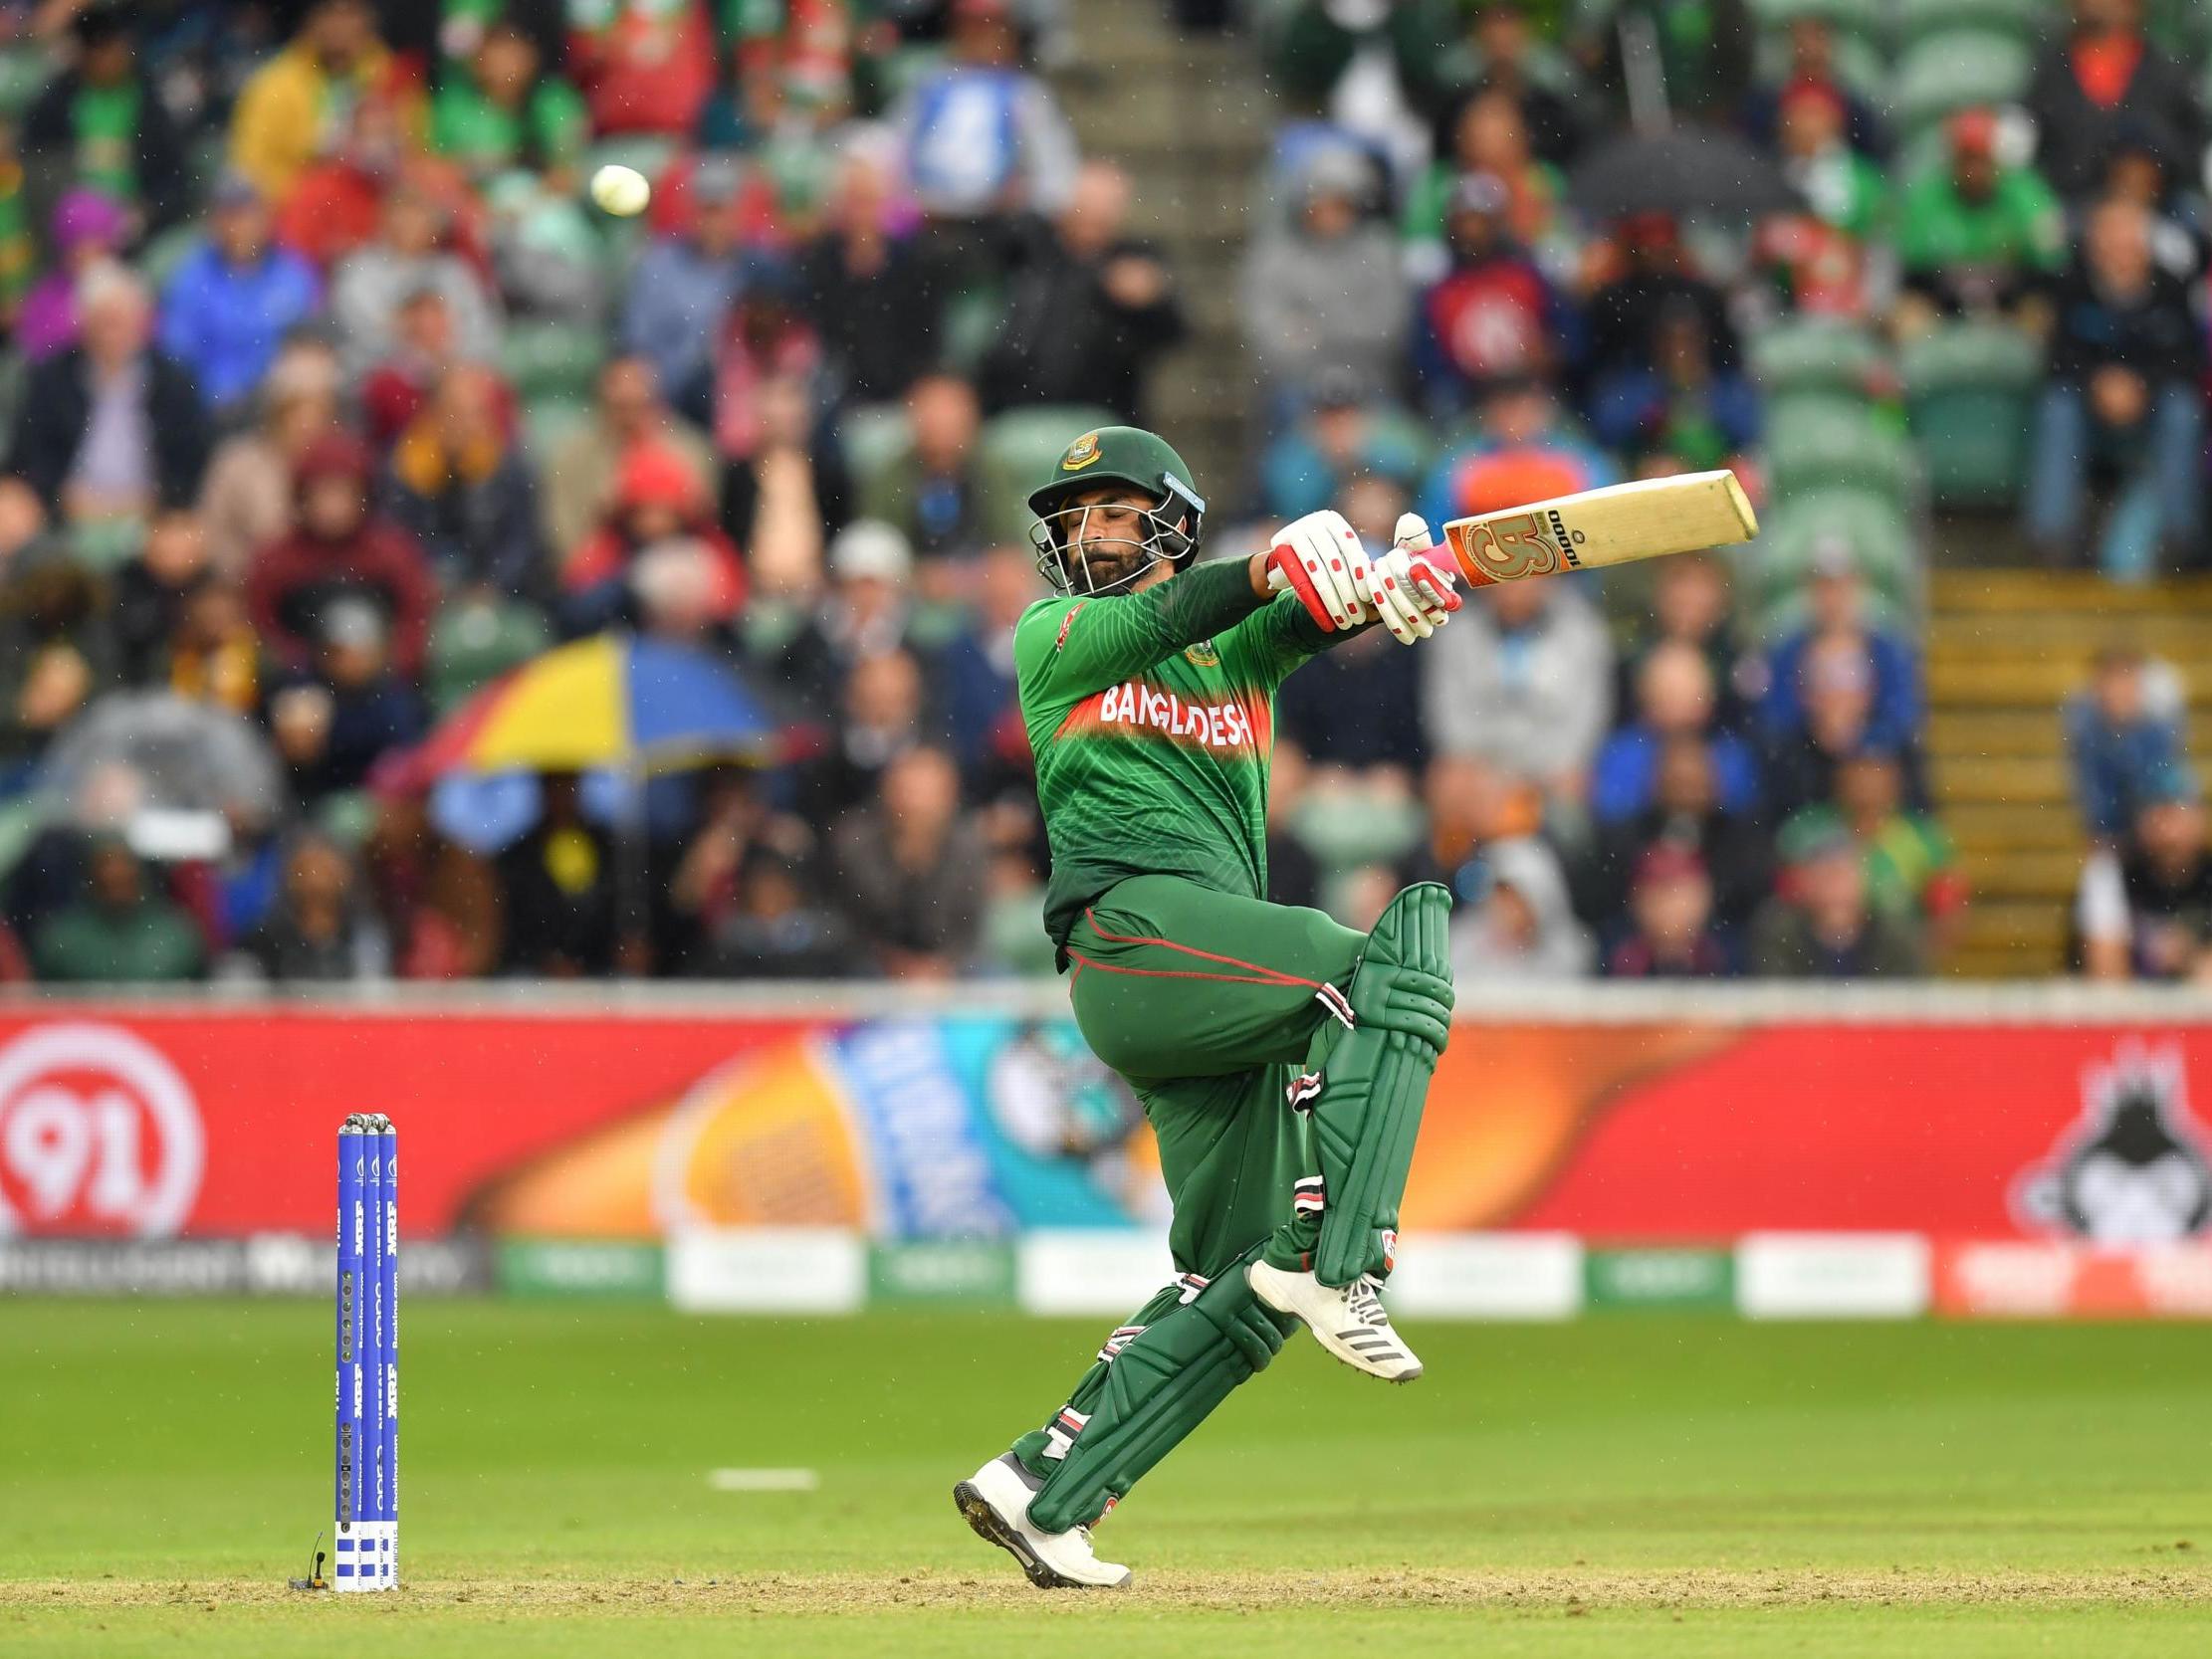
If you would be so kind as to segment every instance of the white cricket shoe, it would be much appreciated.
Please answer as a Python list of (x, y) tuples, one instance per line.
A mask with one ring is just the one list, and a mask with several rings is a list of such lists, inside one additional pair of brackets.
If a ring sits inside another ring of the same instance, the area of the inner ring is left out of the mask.
[(1132, 1575), (1128, 1566), (1101, 1560), (1094, 1555), (1089, 1527), (1080, 1526), (1058, 1533), (1045, 1532), (1029, 1524), (1026, 1511), (1041, 1480), (1030, 1474), (1010, 1451), (985, 1465), (975, 1476), (955, 1486), (954, 1495), (959, 1509), (976, 1535), (1011, 1553), (1032, 1584), (1040, 1588), (1121, 1587)]
[(1257, 1298), (1275, 1311), (1300, 1318), (1330, 1354), (1362, 1372), (1393, 1382), (1409, 1382), (1422, 1375), (1423, 1364), (1396, 1333), (1378, 1295), (1375, 1281), (1365, 1275), (1340, 1290), (1321, 1285), (1312, 1272), (1291, 1273), (1257, 1260), (1248, 1268), (1248, 1281)]

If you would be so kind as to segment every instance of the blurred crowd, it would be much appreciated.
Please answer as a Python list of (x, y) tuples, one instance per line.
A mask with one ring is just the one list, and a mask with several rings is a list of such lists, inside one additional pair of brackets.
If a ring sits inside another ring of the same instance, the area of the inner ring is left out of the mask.
[[(1191, 332), (1169, 255), (1129, 229), (1137, 179), (1077, 144), (1052, 75), (1086, 74), (1060, 0), (350, 0), (231, 6), (47, 0), (0, 7), (1, 160), (0, 977), (77, 980), (1048, 973), (1038, 912), (1045, 853), (1011, 682), (1011, 624), (1037, 593), (1019, 498), (1085, 426), (1152, 419), (1157, 361)], [(1246, 476), (1208, 480), (1219, 552), (1330, 503), (1378, 543), (1409, 505), (1436, 520), (1627, 478), (1731, 465), (1760, 498), (1769, 532), (1757, 564), (1681, 557), (1612, 579), (1492, 587), (1419, 652), (1367, 636), (1302, 671), (1282, 695), (1270, 848), (1274, 893), (1366, 926), (1399, 883), (1427, 875), (1455, 888), (1457, 967), (1466, 976), (1912, 975), (1938, 963), (1966, 898), (1922, 762), (1920, 523), (1930, 502), (1904, 433), (2009, 396), (2027, 439), (1948, 487), (2016, 513), (2038, 551), (2130, 579), (2195, 561), (2202, 520), (2201, 118), (2188, 29), (2146, 37), (2134, 0), (1956, 4), (1990, 38), (2018, 29), (2018, 88), (1940, 76), (1906, 127), (1880, 116), (1892, 7), (1706, 0), (1175, 0), (1157, 27), (1241, 32), (1277, 108), (1234, 302), (1250, 392)], [(486, 778), (413, 766), (433, 732), (553, 647), (614, 633), (706, 657), (758, 695), (787, 732), (772, 763)], [(2129, 724), (2118, 657), (2068, 720), (2113, 873), (2084, 883), (2085, 961), (2125, 971), (2188, 971), (2127, 919), (2179, 880), (2142, 848), (2143, 815), (2196, 811), (2172, 702), (2136, 698), (2168, 745)], [(583, 181), (611, 161), (655, 181), (648, 212), (618, 221), (587, 205)], [(2200, 952), (2212, 918), (2200, 813), (2189, 906)], [(1919, 349), (1953, 366), (1948, 381), (1894, 374)]]

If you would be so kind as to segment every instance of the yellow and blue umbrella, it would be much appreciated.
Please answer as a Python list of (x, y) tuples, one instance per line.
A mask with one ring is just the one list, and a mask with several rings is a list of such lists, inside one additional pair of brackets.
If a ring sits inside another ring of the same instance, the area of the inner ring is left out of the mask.
[(417, 787), (454, 772), (561, 772), (609, 768), (632, 772), (662, 772), (727, 760), (767, 764), (778, 756), (781, 727), (756, 695), (730, 670), (702, 651), (611, 633), (567, 644), (522, 665), (479, 693), (378, 779), (387, 787)]

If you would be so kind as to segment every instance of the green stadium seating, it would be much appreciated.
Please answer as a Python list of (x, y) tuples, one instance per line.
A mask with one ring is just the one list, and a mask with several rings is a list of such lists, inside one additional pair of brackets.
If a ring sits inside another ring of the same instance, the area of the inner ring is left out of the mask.
[(1056, 459), (1076, 436), (1091, 428), (1115, 423), (1116, 418), (1110, 410), (1076, 405), (1047, 405), (1006, 411), (987, 421), (981, 438), (981, 472), (992, 538), (1021, 545), (1030, 516), (1024, 499), (1049, 473)]
[(1870, 397), (1886, 377), (1888, 365), (1882, 347), (1871, 333), (1848, 322), (1816, 318), (1779, 322), (1759, 335), (1750, 347), (1752, 373), (1770, 398), (1814, 391)]
[(540, 467), (544, 467), (565, 437), (594, 419), (593, 404), (585, 398), (565, 394), (529, 399), (524, 402), (521, 417), (527, 447), (532, 458)]
[(1850, 545), (1870, 589), (1900, 614), (1917, 611), (1919, 582), (1917, 540), (1908, 518), (1895, 502), (1875, 491), (1832, 487), (1768, 505), (1758, 542), (1735, 564), (1751, 613), (1763, 620), (1784, 612), (1806, 583), (1816, 546), (1828, 535), (1839, 535)]
[(508, 601), (472, 600), (446, 605), (435, 617), (428, 645), (425, 680), (432, 705), (440, 716), (450, 712), (481, 687), (546, 650), (552, 643), (549, 629), (540, 614), (528, 605)]
[(1897, 64), (1893, 104), (1896, 119), (1907, 136), (1921, 132), (1960, 108), (2011, 104), (2024, 95), (2033, 72), (2033, 48), (2019, 37), (1985, 29), (1950, 30), (1925, 37), (1904, 51)]
[(500, 368), (520, 398), (527, 402), (555, 398), (589, 398), (608, 348), (605, 333), (563, 322), (517, 320), (507, 324), (500, 345)]
[(1906, 346), (1902, 357), (1910, 428), (1927, 474), (1931, 500), (1939, 508), (2005, 508), (2017, 502), (2026, 477), (2030, 419), (2044, 364), (2040, 344), (2020, 330), (2000, 323), (1959, 322), (1944, 326)]
[(27, 111), (54, 71), (56, 62), (47, 51), (34, 43), (10, 47), (0, 53), (0, 118), (14, 123)]
[(838, 433), (846, 467), (852, 478), (856, 497), (866, 497), (869, 485), (904, 455), (911, 440), (905, 408), (895, 404), (857, 406), (846, 411), (838, 423)]
[(2007, 36), (2033, 47), (2045, 30), (2064, 28), (2063, 9), (2042, 0), (1898, 0), (1896, 13), (1899, 51), (1907, 51), (1921, 40), (1947, 33), (1978, 31)]
[(1770, 419), (1766, 444), (1769, 478), (1778, 500), (1834, 486), (1872, 490), (1901, 505), (1910, 493), (1914, 474), (1912, 458), (1905, 444), (1869, 411), (1853, 411), (1847, 405), (1827, 401), (1790, 419)]

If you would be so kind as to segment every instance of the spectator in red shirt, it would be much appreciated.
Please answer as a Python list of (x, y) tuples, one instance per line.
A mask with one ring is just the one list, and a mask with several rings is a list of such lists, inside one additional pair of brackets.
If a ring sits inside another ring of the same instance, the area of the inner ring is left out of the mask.
[(1447, 197), (1444, 224), (1447, 270), (1418, 298), (1414, 329), (1413, 362), (1424, 408), (1435, 419), (1457, 417), (1496, 377), (1550, 373), (1569, 346), (1577, 323), (1564, 298), (1510, 233), (1507, 186), (1493, 174), (1461, 173)]
[(612, 502), (597, 531), (572, 554), (561, 574), (563, 623), (571, 634), (591, 633), (633, 614), (635, 599), (630, 589), (632, 567), (647, 549), (678, 539), (701, 544), (710, 556), (713, 580), (702, 606), (715, 622), (727, 622), (741, 612), (747, 595), (747, 577), (737, 550), (713, 521), (713, 504), (682, 457), (654, 443), (636, 446), (624, 460)]

